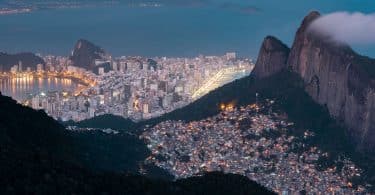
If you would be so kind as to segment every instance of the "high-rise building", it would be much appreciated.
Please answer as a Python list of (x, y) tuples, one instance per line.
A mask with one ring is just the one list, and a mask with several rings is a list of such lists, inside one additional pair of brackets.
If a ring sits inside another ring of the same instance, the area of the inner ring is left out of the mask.
[(149, 105), (146, 103), (144, 103), (143, 106), (143, 112), (144, 114), (148, 114), (149, 112)]
[(22, 65), (22, 61), (19, 61), (18, 66), (18, 71), (21, 72), (22, 72), (23, 68)]
[(99, 67), (98, 69), (98, 73), (99, 75), (103, 75), (105, 73), (104, 68), (105, 67)]
[(234, 52), (230, 52), (226, 53), (226, 56), (227, 60), (232, 60), (236, 59), (236, 53)]
[(118, 71), (118, 65), (116, 61), (113, 61), (112, 64), (112, 70), (117, 71)]
[(168, 87), (167, 89), (168, 85), (167, 81), (159, 81), (158, 87), (159, 89), (160, 90), (164, 92), (168, 92), (167, 91)]
[(152, 83), (151, 85), (150, 83), (150, 90), (152, 90), (157, 91), (158, 89), (158, 85), (156, 83)]
[(147, 84), (147, 78), (141, 78), (141, 86), (142, 88), (146, 88)]
[(12, 66), (10, 70), (12, 74), (13, 73), (14, 74), (18, 72), (18, 65), (13, 65), (15, 66)]
[(164, 97), (162, 101), (162, 104), (163, 108), (169, 108), (173, 100), (173, 95), (169, 94), (165, 96)]
[(32, 98), (32, 105), (31, 103), (32, 107), (32, 108), (36, 109), (40, 109), (39, 95), (38, 95)]
[(121, 61), (119, 65), (119, 71), (123, 73), (125, 73), (126, 69), (127, 69), (127, 65), (126, 62)]
[(41, 72), (45, 69), (43, 69), (43, 64), (37, 64), (37, 72)]
[(131, 96), (131, 86), (129, 85), (124, 85), (124, 93), (123, 91), (124, 95), (124, 102), (128, 102)]
[(95, 117), (95, 108), (91, 107), (89, 109), (89, 117), (91, 118)]

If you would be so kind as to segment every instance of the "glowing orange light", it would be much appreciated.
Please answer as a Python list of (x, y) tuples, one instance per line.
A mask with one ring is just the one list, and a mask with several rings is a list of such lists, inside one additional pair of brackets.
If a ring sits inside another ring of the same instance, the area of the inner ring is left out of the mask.
[(225, 110), (226, 107), (225, 104), (221, 103), (220, 105), (220, 109), (223, 110)]
[(234, 109), (234, 105), (230, 103), (230, 104), (227, 105), (226, 108), (227, 111), (230, 111)]

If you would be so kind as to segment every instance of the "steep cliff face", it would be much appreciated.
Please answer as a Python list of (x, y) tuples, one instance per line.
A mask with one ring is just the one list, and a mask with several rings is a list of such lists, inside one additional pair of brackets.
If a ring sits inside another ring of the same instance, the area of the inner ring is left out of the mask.
[(98, 59), (103, 59), (106, 55), (105, 51), (101, 48), (86, 40), (82, 39), (78, 40), (72, 52), (72, 56), (70, 58), (75, 66), (81, 67), (86, 69), (94, 71), (95, 67), (95, 60)]
[(285, 68), (286, 68), (287, 62), (288, 57), (290, 49), (284, 44), (281, 41), (274, 37), (270, 36), (269, 36), (264, 39), (264, 40), (259, 53), (257, 62), (253, 72), (251, 73), (254, 75), (258, 78), (262, 78), (267, 77), (279, 72), (280, 71)]
[(10, 71), (11, 67), (15, 65), (19, 64), (19, 62), (22, 62), (23, 69), (26, 70), (27, 67), (29, 67), (33, 70), (35, 70), (37, 64), (45, 64), (44, 60), (41, 58), (32, 53), (27, 53), (9, 54), (0, 52), (0, 71)]
[(290, 68), (301, 76), (305, 83), (305, 89), (310, 96), (318, 103), (327, 107), (331, 115), (339, 121), (341, 121), (350, 129), (350, 133), (359, 145), (359, 146), (370, 150), (375, 148), (375, 83), (374, 78), (375, 60), (358, 55), (347, 45), (340, 43), (334, 43), (326, 36), (309, 29), (310, 24), (320, 17), (319, 12), (312, 12), (306, 16), (297, 32), (287, 63)]

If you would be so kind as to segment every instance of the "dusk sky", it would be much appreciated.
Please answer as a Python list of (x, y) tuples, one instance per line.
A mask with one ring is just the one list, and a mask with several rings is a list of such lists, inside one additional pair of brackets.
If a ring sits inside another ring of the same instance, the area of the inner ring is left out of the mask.
[[(293, 40), (294, 34), (302, 19), (310, 10), (316, 10), (324, 14), (328, 14), (339, 11), (354, 12), (360, 12), (364, 14), (372, 14), (375, 2), (368, 0), (364, 0), (359, 3), (355, 0), (345, 0), (338, 2), (321, 0), (309, 1), (290, 0), (282, 1), (273, 1), (269, 0), (253, 1), (236, 0), (232, 1), (212, 0), (176, 1), (168, 0), (166, 1), (159, 1), (163, 7), (128, 7), (129, 2), (137, 5), (138, 1), (130, 1), (123, 2), (119, 6), (107, 7), (100, 6), (76, 9), (60, 9), (40, 10), (30, 13), (15, 15), (4, 15), (0, 17), (0, 24), (3, 28), (0, 32), (1, 50), (10, 52), (27, 51), (65, 55), (70, 52), (76, 39), (83, 38), (93, 41), (116, 56), (125, 55), (170, 56), (194, 56), (200, 54), (214, 55), (236, 50), (240, 56), (256, 58), (260, 44), (266, 35), (273, 35), (278, 37), (290, 46)], [(360, 53), (371, 56), (375, 56), (375, 46), (371, 43), (351, 44), (354, 49)]]

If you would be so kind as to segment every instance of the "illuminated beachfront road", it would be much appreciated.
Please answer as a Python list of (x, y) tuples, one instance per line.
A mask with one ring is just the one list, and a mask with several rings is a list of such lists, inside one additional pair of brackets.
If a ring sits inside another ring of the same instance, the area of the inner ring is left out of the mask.
[(230, 67), (232, 68), (226, 68), (219, 71), (212, 77), (208, 78), (204, 83), (198, 90), (193, 93), (192, 97), (193, 101), (203, 96), (213, 90), (224, 85), (237, 79), (239, 79), (245, 76), (249, 75), (252, 69), (240, 68), (236, 68)]

